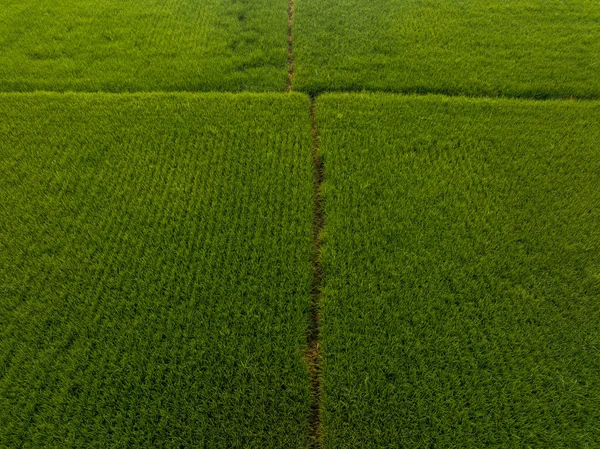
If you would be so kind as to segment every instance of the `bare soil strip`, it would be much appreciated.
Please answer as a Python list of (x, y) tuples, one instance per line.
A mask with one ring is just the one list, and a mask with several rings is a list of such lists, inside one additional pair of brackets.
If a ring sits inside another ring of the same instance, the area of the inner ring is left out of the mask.
[(311, 410), (309, 419), (310, 431), (310, 448), (315, 449), (320, 449), (324, 447), (323, 416), (322, 356), (321, 349), (321, 306), (323, 275), (321, 261), (322, 231), (325, 221), (321, 188), (324, 178), (324, 168), (319, 149), (319, 140), (316, 119), (316, 96), (311, 96), (310, 118), (312, 130), (313, 152), (314, 182), (313, 229), (313, 244), (312, 261), (313, 277), (311, 293), (310, 316), (310, 323), (308, 336), (306, 356), (311, 386)]
[(294, 65), (293, 42), (293, 35), (294, 13), (294, 0), (289, 0), (288, 13), (288, 76), (286, 84), (286, 92), (290, 92), (292, 90), (292, 86), (294, 75)]

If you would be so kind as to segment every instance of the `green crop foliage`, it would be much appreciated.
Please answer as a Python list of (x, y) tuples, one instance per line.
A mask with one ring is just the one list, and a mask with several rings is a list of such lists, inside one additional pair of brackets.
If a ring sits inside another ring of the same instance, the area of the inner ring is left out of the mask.
[(0, 94), (0, 425), (0, 448), (174, 448), (189, 447), (290, 448), (307, 446), (309, 403), (308, 375), (302, 359), (306, 341), (311, 280), (312, 217), (313, 189), (308, 97), (300, 95), (230, 94)]
[(167, 1), (157, 0), (3, 0), (0, 10), (0, 91), (27, 91), (38, 90), (63, 91), (284, 91), (287, 75), (287, 0), (171, 0)]
[(544, 98), (551, 97), (600, 98), (600, 2), (591, 0), (337, 0), (324, 2), (320, 0), (296, 0), (296, 17), (294, 31), (296, 66), (295, 89), (309, 92), (349, 90), (356, 91), (366, 90)]
[(318, 98), (317, 111), (326, 180), (323, 189), (326, 221), (322, 256), (324, 273), (323, 326), (326, 443), (328, 448), (568, 448), (595, 447), (600, 439), (600, 157), (600, 104), (596, 102), (450, 99), (436, 96), (406, 97), (382, 94), (330, 94)]

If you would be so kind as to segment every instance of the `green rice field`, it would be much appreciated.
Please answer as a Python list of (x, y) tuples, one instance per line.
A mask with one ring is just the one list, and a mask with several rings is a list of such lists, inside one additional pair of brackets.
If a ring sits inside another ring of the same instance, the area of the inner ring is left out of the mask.
[(0, 6), (0, 449), (383, 448), (428, 449), (600, 449), (600, 3), (590, 0), (167, 0), (4, 0)]
[(302, 359), (306, 333), (310, 275), (312, 193), (309, 125), (305, 118), (309, 100), (300, 95), (139, 95), (135, 96), (34, 94), (1, 96), (0, 112), (12, 125), (0, 124), (0, 224), (0, 295), (0, 442), (2, 447), (305, 447), (307, 439), (308, 387)]
[(146, 91), (283, 91), (287, 76), (287, 0), (203, 0), (199, 1), (185, 0), (4, 0), (0, 10), (0, 91), (104, 91), (113, 92)]
[(327, 2), (316, 0), (297, 0), (296, 41), (297, 68), (296, 85), (298, 89), (309, 92), (363, 90), (519, 97), (534, 98), (563, 97), (600, 98), (600, 16), (600, 3), (590, 0), (350, 0)]
[(325, 285), (323, 301), (324, 378), (328, 447), (394, 447), (399, 440), (407, 447), (593, 447), (600, 439), (600, 213), (599, 104), (405, 97), (385, 95), (324, 95), (317, 103), (324, 163), (328, 170), (323, 195), (327, 220), (323, 254)]

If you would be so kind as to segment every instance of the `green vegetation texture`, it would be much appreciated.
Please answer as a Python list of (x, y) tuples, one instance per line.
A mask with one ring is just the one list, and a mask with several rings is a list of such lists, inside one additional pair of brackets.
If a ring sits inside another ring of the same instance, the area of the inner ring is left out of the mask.
[(0, 91), (28, 91), (39, 90), (62, 91), (284, 91), (287, 76), (287, 0), (144, 0), (140, 1), (108, 0), (3, 0), (0, 10)]
[(306, 340), (311, 279), (312, 211), (312, 170), (308, 97), (300, 95), (210, 95), (0, 94), (0, 366), (0, 448), (179, 448), (183, 447), (288, 448), (307, 446), (309, 403), (308, 374), (302, 360)]
[(355, 91), (370, 90), (401, 92), (415, 92), (544, 98), (549, 97), (600, 98), (600, 3), (592, 0), (335, 0), (326, 2), (319, 0), (296, 0), (294, 39), (296, 73), (294, 84), (296, 90), (311, 92), (349, 90)]
[(519, 100), (476, 100), (384, 95), (334, 95), (318, 97), (317, 112), (326, 179), (323, 189), (326, 221), (323, 250), (324, 290), (322, 318), (323, 328), (326, 444), (328, 448), (579, 448), (596, 447), (600, 439), (600, 152), (600, 104), (593, 102), (535, 102)]

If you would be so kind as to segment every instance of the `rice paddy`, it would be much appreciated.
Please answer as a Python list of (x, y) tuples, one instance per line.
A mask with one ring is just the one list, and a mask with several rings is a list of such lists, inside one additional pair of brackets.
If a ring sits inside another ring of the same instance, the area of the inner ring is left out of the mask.
[(600, 32), (600, 3), (586, 0), (555, 0), (543, 1), (521, 0), (353, 0), (326, 2), (315, 0), (296, 0), (295, 38), (296, 68), (295, 86), (298, 90), (310, 92), (374, 90), (392, 92), (442, 93), (451, 95), (524, 97), (529, 98), (600, 98), (600, 40), (596, 38)]
[(27, 448), (464, 448), (595, 448), (600, 440), (600, 116), (600, 6), (589, 0), (336, 0), (328, 2), (309, 0), (75, 0), (6, 0), (0, 9), (0, 449)]
[(34, 94), (0, 97), (0, 156), (0, 242), (0, 332), (0, 446), (59, 448), (134, 447), (306, 447), (309, 388), (302, 359), (308, 323), (306, 318), (311, 284), (311, 234), (312, 192), (308, 100), (300, 95), (155, 95), (131, 96)]
[(282, 91), (287, 77), (287, 0), (234, 1), (222, 0), (171, 0), (167, 2), (156, 0), (127, 1), (119, 0), (6, 0), (0, 10), (0, 91), (98, 91), (117, 92), (152, 91)]
[(441, 97), (408, 97), (389, 95), (325, 95), (318, 100), (320, 143), (327, 175), (323, 189), (326, 221), (322, 258), (325, 282), (322, 313), (327, 447), (416, 447), (593, 447), (600, 438), (600, 356), (600, 277), (600, 204), (599, 175), (600, 105), (582, 103), (449, 99)]

